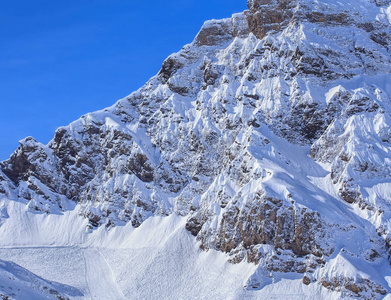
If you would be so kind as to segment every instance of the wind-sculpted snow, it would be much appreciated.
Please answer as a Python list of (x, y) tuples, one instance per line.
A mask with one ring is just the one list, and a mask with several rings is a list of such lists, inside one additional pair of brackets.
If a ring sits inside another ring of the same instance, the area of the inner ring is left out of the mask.
[[(51, 142), (45, 146), (30, 137), (20, 142), (20, 146), (7, 161), (0, 163), (0, 196), (11, 201), (26, 203), (30, 213), (63, 214), (75, 210), (88, 221), (87, 230), (91, 232), (104, 227), (107, 232), (128, 224), (139, 228), (148, 218), (175, 214), (188, 218), (185, 227), (206, 251), (212, 249), (227, 253), (227, 259), (233, 264), (246, 262), (258, 266), (244, 285), (248, 290), (261, 290), (279, 278), (300, 277), (305, 285), (314, 285), (350, 296), (377, 299), (391, 290), (389, 277), (391, 249), (391, 115), (391, 48), (390, 33), (391, 7), (389, 1), (371, 0), (347, 1), (318, 1), (250, 0), (249, 10), (226, 19), (206, 22), (192, 43), (166, 59), (160, 71), (141, 88), (107, 109), (85, 115), (68, 126), (59, 128)], [(5, 206), (1, 210), (0, 224), (6, 225), (10, 217)]]
[(71, 299), (68, 297), (79, 297), (84, 295), (80, 291), (72, 287), (62, 284), (45, 280), (14, 263), (7, 261), (0, 260), (0, 298), (8, 300), (15, 299), (27, 299), (31, 300), (36, 299), (55, 299), (60, 300)]

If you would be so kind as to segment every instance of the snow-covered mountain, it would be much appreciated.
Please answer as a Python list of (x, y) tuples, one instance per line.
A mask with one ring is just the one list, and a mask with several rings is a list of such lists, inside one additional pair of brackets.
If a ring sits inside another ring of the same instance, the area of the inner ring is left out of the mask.
[[(75, 288), (62, 288), (61, 292), (71, 298), (96, 297), (103, 299), (148, 298), (154, 295), (158, 298), (253, 299), (266, 296), (329, 299), (350, 298), (381, 299), (391, 291), (391, 0), (248, 0), (248, 10), (226, 19), (206, 21), (193, 42), (165, 60), (160, 71), (141, 88), (107, 109), (85, 115), (68, 126), (59, 128), (49, 145), (44, 145), (29, 137), (19, 142), (20, 146), (8, 160), (0, 163), (0, 243), (2, 255), (50, 281), (57, 281)], [(67, 269), (68, 279), (61, 281), (50, 260), (62, 264), (73, 258), (83, 265), (83, 272)], [(44, 271), (33, 263), (37, 248), (51, 253)], [(78, 286), (72, 278), (84, 274), (86, 284)], [(105, 274), (100, 280), (95, 274)]]

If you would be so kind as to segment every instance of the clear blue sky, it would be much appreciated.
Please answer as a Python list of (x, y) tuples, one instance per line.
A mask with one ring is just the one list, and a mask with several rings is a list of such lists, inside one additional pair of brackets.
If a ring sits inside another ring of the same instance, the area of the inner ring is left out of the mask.
[(158, 72), (164, 59), (170, 54), (180, 50), (183, 45), (191, 42), (201, 26), (208, 19), (230, 17), (232, 13), (246, 10), (246, 0), (172, 0), (168, 1), (96, 0), (43, 1), (14, 0), (2, 2), (0, 13), (0, 161), (8, 158), (18, 146), (18, 140), (30, 135), (45, 145), (53, 136), (56, 128), (68, 124), (86, 113), (106, 107), (140, 87), (152, 76)]

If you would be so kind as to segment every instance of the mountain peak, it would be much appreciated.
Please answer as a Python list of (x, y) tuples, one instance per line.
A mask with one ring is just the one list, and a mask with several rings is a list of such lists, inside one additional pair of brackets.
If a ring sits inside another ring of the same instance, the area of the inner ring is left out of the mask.
[[(10, 158), (0, 164), (0, 198), (6, 212), (12, 208), (3, 224), (16, 224), (22, 216), (36, 227), (51, 225), (39, 217), (41, 213), (71, 216), (87, 227), (77, 240), (93, 242), (97, 236), (119, 232), (121, 226), (130, 226), (135, 235), (164, 228), (164, 236), (182, 247), (182, 240), (176, 240), (178, 227), (166, 228), (173, 218), (179, 219), (187, 242), (196, 243), (201, 249), (223, 251), (230, 263), (249, 264), (253, 267), (243, 280), (249, 296), (252, 290), (261, 295), (279, 279), (293, 278), (298, 291), (308, 287), (317, 296), (326, 298), (324, 290), (338, 298), (342, 294), (377, 299), (391, 290), (389, 282), (391, 246), (390, 196), (391, 186), (391, 91), (389, 85), (391, 70), (390, 10), (388, 1), (302, 1), (248, 0), (249, 10), (226, 19), (206, 21), (193, 42), (167, 58), (158, 74), (139, 89), (107, 109), (88, 114), (67, 126), (59, 128), (47, 147), (30, 138), (26, 139)], [(19, 243), (18, 239), (5, 234), (0, 241)], [(59, 245), (64, 241), (50, 235)]]
[(390, 11), (385, 7), (391, 3), (390, 1), (365, 0), (340, 2), (335, 0), (322, 1), (302, 0), (291, 1), (287, 0), (248, 0), (248, 7), (250, 11), (249, 20), (250, 30), (259, 38), (263, 38), (269, 31), (279, 31), (285, 28), (293, 22), (308, 22), (324, 26), (353, 26), (370, 29), (373, 25), (376, 29), (379, 29), (375, 27), (390, 26)]

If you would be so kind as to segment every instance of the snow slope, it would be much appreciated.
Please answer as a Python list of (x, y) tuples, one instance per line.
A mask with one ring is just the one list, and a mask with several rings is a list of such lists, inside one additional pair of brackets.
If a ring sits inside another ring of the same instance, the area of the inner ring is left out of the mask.
[[(22, 247), (9, 247), (6, 240), (1, 239), (0, 257), (14, 261), (33, 271), (43, 278), (50, 278), (59, 282), (64, 286), (61, 290), (63, 296), (73, 299), (170, 299), (174, 298), (195, 299), (228, 299), (270, 297), (285, 299), (288, 295), (294, 299), (308, 299), (315, 296), (323, 296), (328, 299), (338, 299), (338, 295), (316, 286), (305, 286), (297, 275), (293, 274), (276, 279), (275, 285), (264, 289), (251, 291), (243, 289), (243, 285), (256, 268), (254, 264), (243, 263), (233, 264), (227, 262), (227, 255), (213, 250), (206, 252), (200, 250), (199, 245), (184, 228), (186, 218), (175, 215), (161, 218), (157, 217), (150, 218), (136, 229), (121, 227), (108, 232), (106, 228), (91, 234), (85, 233), (86, 241), (77, 246), (68, 244), (62, 239), (63, 231), (56, 230), (57, 240), (48, 245), (37, 234), (31, 238), (31, 244), (26, 244)], [(30, 225), (34, 222), (41, 223), (43, 231), (48, 230), (56, 221), (42, 222), (37, 214), (26, 223)], [(16, 299), (32, 299), (32, 294), (18, 293)], [(39, 295), (36, 299), (50, 298), (50, 295)], [(80, 216), (75, 221), (81, 222), (76, 227), (85, 222)], [(75, 287), (66, 289), (66, 285)]]
[(78, 298), (83, 295), (80, 291), (73, 287), (58, 283), (45, 280), (39, 277), (27, 270), (12, 262), (2, 260), (0, 263), (0, 285), (1, 291), (0, 298), (5, 299), (68, 299), (67, 295)]

